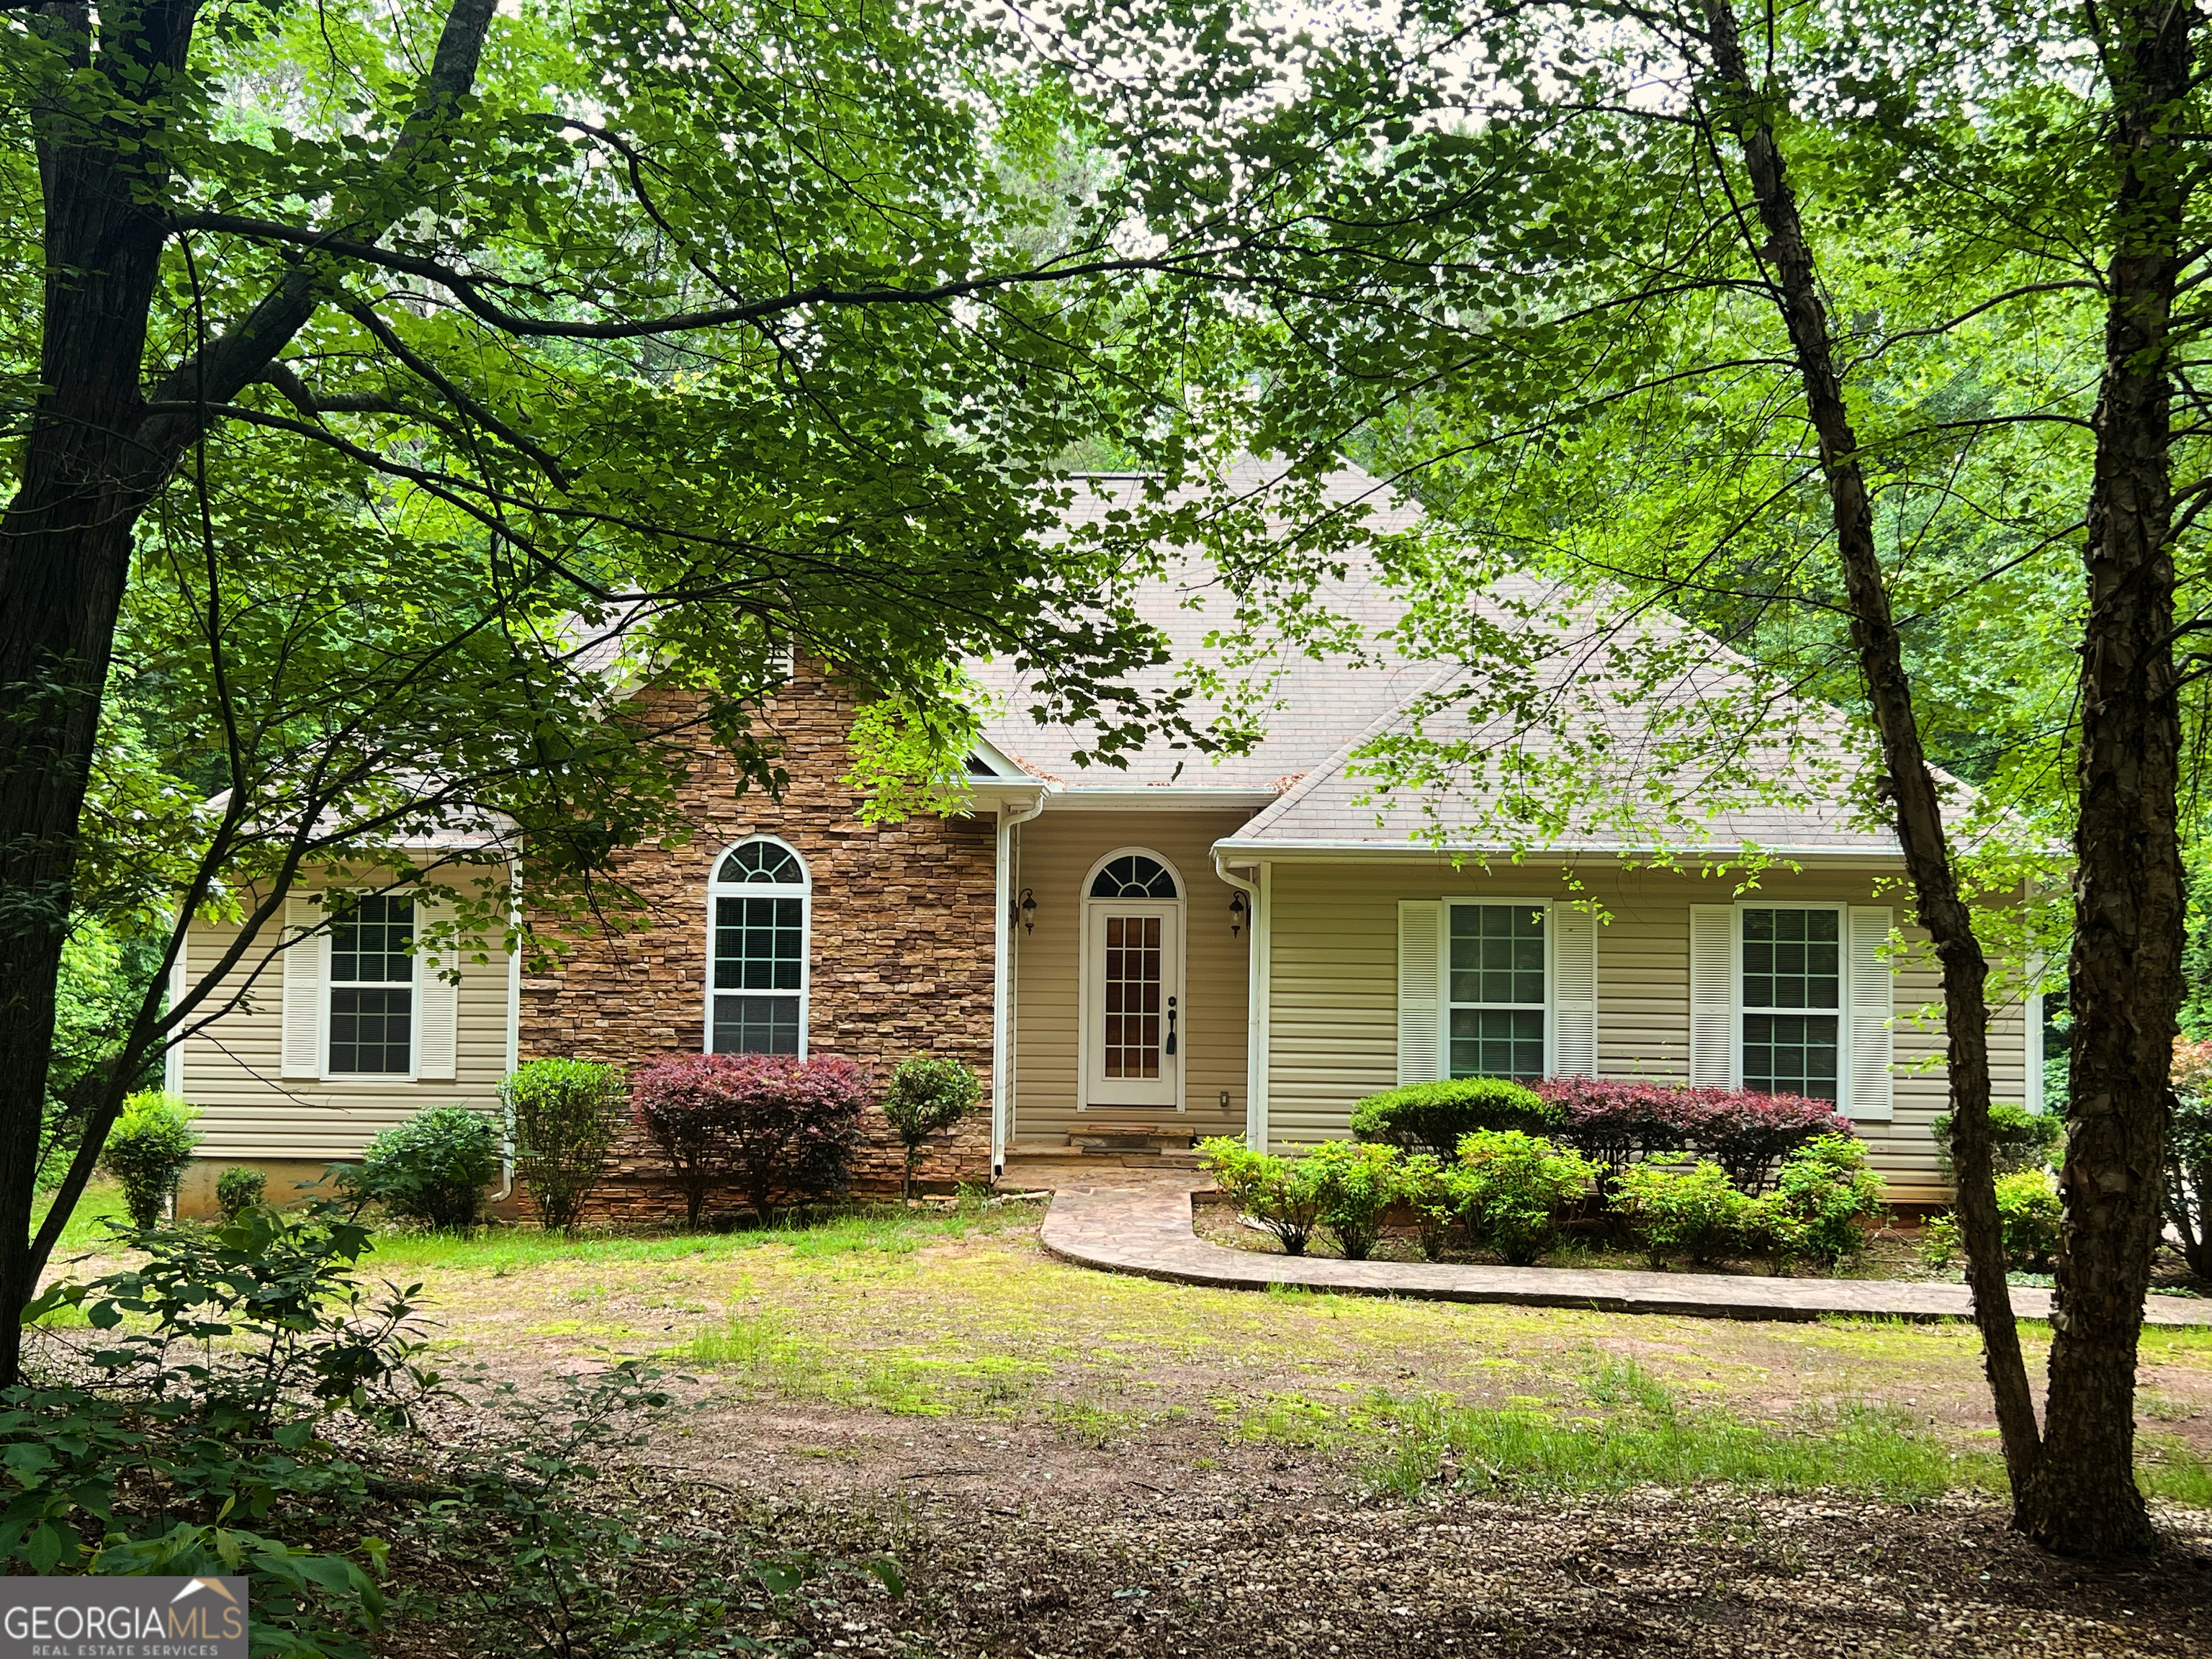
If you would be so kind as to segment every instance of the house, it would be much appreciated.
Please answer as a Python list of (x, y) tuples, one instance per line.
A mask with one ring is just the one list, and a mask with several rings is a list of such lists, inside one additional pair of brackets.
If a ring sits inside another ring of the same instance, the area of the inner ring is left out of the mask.
[[(1937, 984), (1901, 906), (1898, 846), (1818, 793), (1719, 813), (1706, 857), (1669, 866), (1629, 829), (1589, 829), (1516, 862), (1463, 839), (1446, 849), (1421, 836), (1433, 799), (1370, 800), (1359, 754), (1406, 721), (1437, 677), (1434, 665), (1387, 655), (1277, 663), (1279, 709), (1250, 752), (1212, 762), (1161, 744), (1115, 771), (1075, 764), (1082, 734), (1006, 717), (988, 728), (971, 760), (966, 811), (870, 824), (845, 776), (853, 694), (825, 665), (801, 662), (763, 714), (786, 743), (783, 798), (733, 792), (726, 761), (703, 751), (682, 797), (695, 832), (687, 846), (623, 851), (617, 872), (648, 902), (649, 927), (580, 936), (560, 972), (527, 976), (518, 963), (465, 964), (455, 986), (406, 953), (404, 899), (365, 907), (339, 934), (287, 952), (249, 1003), (172, 1050), (168, 1085), (204, 1109), (202, 1163), (187, 1206), (227, 1164), (260, 1163), (281, 1190), (428, 1103), (495, 1103), (499, 1078), (522, 1059), (562, 1054), (632, 1064), (659, 1053), (737, 1050), (842, 1054), (882, 1070), (917, 1050), (959, 1058), (988, 1079), (990, 1110), (923, 1168), (926, 1178), (987, 1180), (1012, 1156), (1097, 1139), (1236, 1135), (1276, 1148), (1342, 1135), (1357, 1100), (1403, 1082), (1464, 1074), (1595, 1074), (1808, 1093), (1836, 1100), (1899, 1200), (1937, 1198), (1942, 1184), (1927, 1125), (1945, 1104), (1942, 1036), (1915, 1018)], [(1186, 563), (1146, 589), (1142, 605), (1182, 657), (1203, 659), (1219, 616), (1204, 567)], [(2031, 997), (2002, 1011), (1991, 1034), (1996, 1097), (2039, 1103), (2040, 1013)], [(636, 1147), (608, 1200), (617, 1213), (664, 1213), (672, 1200)], [(1356, 570), (1328, 597), (1376, 630), (1397, 616), (1387, 588)], [(1755, 881), (1702, 864), (1750, 842), (1773, 860)], [(181, 972), (205, 972), (232, 935), (199, 926)], [(1376, 495), (1374, 482), (1348, 470), (1329, 485), (1345, 501)], [(1103, 514), (1134, 480), (1106, 478), (1082, 511)], [(1384, 523), (1411, 524), (1412, 508), (1385, 501)], [(862, 1176), (892, 1178), (888, 1145)], [(980, 673), (1000, 693), (1017, 689), (988, 665)]]

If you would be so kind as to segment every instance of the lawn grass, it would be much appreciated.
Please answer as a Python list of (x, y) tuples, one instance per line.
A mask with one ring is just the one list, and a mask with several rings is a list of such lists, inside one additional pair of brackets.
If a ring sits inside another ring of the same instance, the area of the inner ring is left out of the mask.
[(787, 1250), (798, 1260), (821, 1260), (857, 1254), (910, 1255), (928, 1246), (1035, 1227), (1042, 1210), (1039, 1203), (968, 1201), (952, 1209), (911, 1209), (892, 1205), (859, 1206), (820, 1218), (726, 1232), (620, 1233), (586, 1231), (570, 1237), (519, 1227), (483, 1227), (465, 1234), (385, 1231), (374, 1235), (372, 1265), (383, 1268), (427, 1269), (505, 1276), (534, 1267), (687, 1262), (722, 1263), (772, 1247)]

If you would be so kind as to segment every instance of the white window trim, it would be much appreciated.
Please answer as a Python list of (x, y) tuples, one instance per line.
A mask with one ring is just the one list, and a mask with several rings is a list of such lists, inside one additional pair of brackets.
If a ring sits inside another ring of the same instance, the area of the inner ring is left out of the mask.
[[(1738, 902), (1734, 908), (1729, 980), (1731, 1087), (1744, 1090), (1744, 1029), (1746, 1015), (1750, 1012), (1787, 1014), (1833, 1012), (1837, 1020), (1837, 1097), (1832, 1109), (1838, 1116), (1850, 1117), (1850, 1010), (1851, 1005), (1850, 906), (1841, 901), (1760, 900)], [(1827, 911), (1838, 916), (1838, 1006), (1833, 1010), (1747, 1010), (1743, 1000), (1745, 913), (1753, 908), (1765, 910)]]
[(1556, 1031), (1554, 972), (1555, 933), (1552, 916), (1556, 902), (1549, 898), (1526, 898), (1508, 895), (1456, 896), (1444, 899), (1438, 932), (1437, 1018), (1439, 1049), (1437, 1075), (1441, 1079), (1451, 1079), (1451, 1014), (1455, 1008), (1491, 1006), (1525, 1010), (1534, 1005), (1477, 1005), (1456, 1003), (1451, 996), (1450, 974), (1451, 912), (1455, 908), (1516, 908), (1540, 910), (1543, 915), (1545, 957), (1543, 974), (1544, 992), (1543, 1077), (1548, 1079), (1556, 1074), (1555, 1035)]
[[(811, 1030), (811, 939), (812, 915), (811, 866), (799, 848), (780, 836), (765, 832), (744, 836), (721, 848), (708, 864), (708, 879), (705, 884), (702, 1025), (701, 1030), (702, 1054), (713, 1054), (714, 1000), (714, 939), (716, 900), (724, 896), (797, 897), (802, 902), (798, 1060), (809, 1058)], [(799, 884), (720, 884), (717, 876), (725, 860), (738, 848), (762, 842), (786, 850), (797, 862), (803, 876)]]
[[(331, 971), (336, 923), (333, 920), (325, 927), (317, 941), (319, 986), (318, 998), (317, 1069), (321, 1080), (337, 1083), (414, 1083), (418, 1079), (422, 1013), (421, 986), (422, 960), (419, 951), (409, 953), (410, 976), (404, 983), (410, 992), (409, 1065), (404, 1073), (338, 1073), (331, 1068), (331, 1001), (338, 988), (396, 988), (401, 981), (349, 981), (343, 986), (335, 983)], [(379, 896), (405, 899), (418, 910), (424, 902), (421, 892), (411, 889), (352, 890), (348, 896), (356, 898)]]
[[(1191, 1015), (1187, 969), (1191, 890), (1186, 876), (1175, 861), (1152, 847), (1133, 844), (1118, 847), (1097, 858), (1085, 871), (1075, 892), (1079, 912), (1079, 1001), (1078, 1112), (1188, 1112), (1188, 1092), (1183, 1061), (1188, 1053)], [(1092, 1047), (1101, 1011), (1096, 1006), (1092, 916), (1094, 905), (1115, 902), (1091, 898), (1091, 887), (1101, 870), (1116, 860), (1132, 855), (1142, 856), (1159, 865), (1176, 881), (1176, 896), (1173, 901), (1148, 899), (1129, 902), (1171, 903), (1178, 908), (1174, 989), (1177, 1002), (1179, 1036), (1172, 1105), (1093, 1104), (1090, 1099)]]

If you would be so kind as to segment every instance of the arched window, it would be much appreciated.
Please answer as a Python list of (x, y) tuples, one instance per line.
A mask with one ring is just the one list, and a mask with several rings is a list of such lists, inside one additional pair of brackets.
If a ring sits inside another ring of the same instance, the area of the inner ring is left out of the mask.
[(755, 837), (734, 846), (718, 862), (709, 888), (710, 971), (705, 1044), (708, 1052), (804, 1055), (806, 1048), (811, 881), (804, 862), (792, 848), (771, 837)]
[(1142, 898), (1174, 899), (1178, 896), (1173, 874), (1156, 860), (1141, 854), (1130, 854), (1113, 859), (1098, 870), (1091, 885), (1090, 898)]

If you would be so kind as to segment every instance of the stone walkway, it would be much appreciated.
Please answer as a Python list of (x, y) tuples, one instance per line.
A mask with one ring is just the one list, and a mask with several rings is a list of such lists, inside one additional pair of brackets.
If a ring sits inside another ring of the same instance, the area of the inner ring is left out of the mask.
[[(1798, 1279), (1690, 1273), (1505, 1267), (1299, 1258), (1239, 1250), (1201, 1241), (1193, 1232), (1191, 1194), (1210, 1184), (1182, 1170), (1024, 1170), (1024, 1184), (1056, 1189), (1041, 1232), (1046, 1249), (1082, 1267), (1170, 1281), (1243, 1291), (1284, 1285), (1349, 1294), (1752, 1319), (1805, 1321), (1832, 1315), (1888, 1316), (1915, 1320), (1970, 1318), (1970, 1295), (1964, 1285), (1887, 1280)], [(2212, 1301), (2153, 1296), (2147, 1304), (2147, 1322), (2164, 1326), (2212, 1326)], [(2047, 1318), (2052, 1297), (2045, 1289), (2019, 1288), (2012, 1291), (2015, 1312), (2022, 1317)]]

